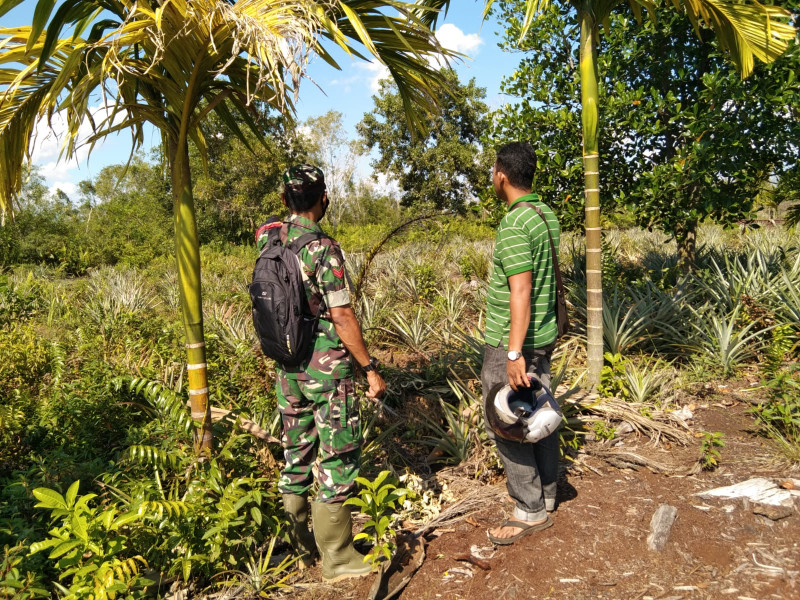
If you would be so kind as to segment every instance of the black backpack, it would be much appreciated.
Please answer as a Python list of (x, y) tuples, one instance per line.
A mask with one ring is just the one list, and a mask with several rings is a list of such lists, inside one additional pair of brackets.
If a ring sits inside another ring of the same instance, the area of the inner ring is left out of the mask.
[(298, 255), (301, 249), (312, 241), (326, 239), (324, 235), (318, 233), (307, 233), (287, 245), (281, 243), (281, 227), (276, 223), (268, 232), (267, 242), (256, 261), (249, 290), (251, 298), (253, 321), (263, 353), (285, 367), (295, 367), (303, 363), (313, 350), (319, 316), (319, 305), (314, 312), (308, 301), (302, 276), (302, 266)]

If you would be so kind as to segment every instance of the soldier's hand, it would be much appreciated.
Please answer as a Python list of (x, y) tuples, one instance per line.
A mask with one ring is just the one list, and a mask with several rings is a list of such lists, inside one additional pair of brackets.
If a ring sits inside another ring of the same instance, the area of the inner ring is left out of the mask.
[(507, 360), (507, 372), (509, 383), (512, 389), (516, 391), (522, 387), (530, 387), (530, 382), (526, 373), (526, 362), (524, 358), (520, 358), (514, 361)]
[(367, 373), (367, 378), (369, 385), (369, 389), (366, 393), (367, 398), (378, 398), (382, 397), (386, 389), (386, 384), (384, 380), (377, 371), (371, 371)]

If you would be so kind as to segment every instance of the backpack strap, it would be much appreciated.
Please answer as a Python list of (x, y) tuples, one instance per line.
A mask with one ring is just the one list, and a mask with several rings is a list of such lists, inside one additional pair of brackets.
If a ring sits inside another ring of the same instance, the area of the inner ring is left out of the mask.
[(311, 232), (301, 236), (286, 246), (291, 251), (297, 255), (300, 251), (300, 250), (313, 241), (318, 241), (329, 238), (323, 234), (318, 232)]
[(560, 271), (557, 252), (556, 252), (552, 236), (546, 218), (540, 209), (531, 203), (523, 201), (516, 204), (514, 208), (518, 206), (523, 206), (532, 209), (537, 212), (544, 222), (545, 228), (547, 232), (553, 261), (556, 275), (557, 284), (557, 288), (560, 293), (563, 293), (563, 284)]
[[(320, 232), (309, 232), (301, 236), (285, 246), (285, 247), (297, 256), (305, 246), (314, 241), (319, 241), (323, 243), (331, 239)], [(309, 302), (309, 308), (316, 319), (319, 319), (323, 313), (323, 299), (322, 295), (313, 295)]]
[(512, 209), (513, 211), (518, 206), (526, 207), (534, 210), (543, 220), (548, 236), (554, 268), (556, 280), (557, 304), (557, 313), (563, 311), (563, 316), (557, 314), (557, 320), (563, 320), (567, 323), (566, 327), (568, 327), (568, 319), (566, 311), (565, 292), (557, 254), (550, 229), (546, 219), (541, 210), (537, 206), (525, 201), (517, 203)]

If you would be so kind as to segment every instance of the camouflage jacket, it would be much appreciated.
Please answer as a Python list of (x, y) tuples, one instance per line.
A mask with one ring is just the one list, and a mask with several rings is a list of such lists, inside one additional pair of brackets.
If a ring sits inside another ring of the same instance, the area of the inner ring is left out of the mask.
[[(343, 379), (353, 376), (350, 355), (335, 330), (330, 314), (330, 308), (346, 306), (352, 301), (349, 279), (345, 272), (344, 259), (341, 249), (332, 238), (310, 242), (299, 253), (307, 297), (312, 308), (319, 306), (320, 316), (314, 350), (308, 362), (296, 367), (285, 369), (278, 367), (279, 374), (291, 378), (300, 380), (323, 379)], [(319, 225), (308, 219), (297, 215), (291, 215), (283, 222), (288, 226), (283, 244), (290, 243), (304, 234), (311, 232), (323, 233)], [(272, 219), (260, 227), (256, 234), (257, 247), (260, 252), (267, 240), (268, 225)]]

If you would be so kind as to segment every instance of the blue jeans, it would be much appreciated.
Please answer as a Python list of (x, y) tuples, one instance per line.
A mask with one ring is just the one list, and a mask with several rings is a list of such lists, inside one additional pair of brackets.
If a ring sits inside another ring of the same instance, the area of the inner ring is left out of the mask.
[[(552, 510), (555, 503), (559, 456), (559, 435), (557, 431), (537, 443), (518, 443), (498, 437), (487, 427), (486, 432), (495, 443), (506, 472), (508, 493), (515, 502), (514, 518), (529, 521), (545, 520), (546, 508)], [(490, 389), (498, 383), (509, 383), (506, 369), (507, 359), (507, 350), (501, 345), (495, 348), (486, 344), (481, 375), (484, 405)], [(551, 351), (522, 350), (523, 357), (526, 362), (526, 371), (537, 374), (545, 385), (549, 387), (551, 382), (550, 359)]]

